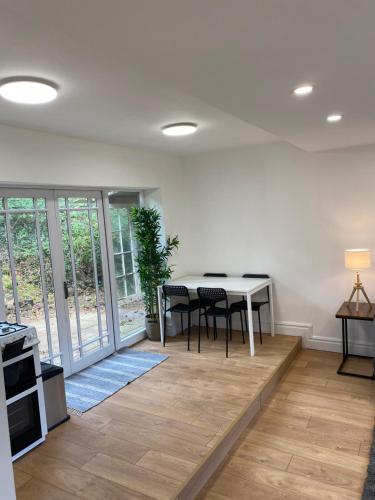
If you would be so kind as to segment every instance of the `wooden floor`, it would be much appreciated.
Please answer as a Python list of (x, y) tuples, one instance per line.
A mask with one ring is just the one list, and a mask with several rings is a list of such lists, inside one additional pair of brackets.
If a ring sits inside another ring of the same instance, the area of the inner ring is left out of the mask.
[[(237, 445), (221, 468), (213, 477), (199, 498), (209, 500), (242, 499), (255, 500), (288, 499), (292, 500), (313, 499), (330, 499), (351, 500), (360, 499), (367, 466), (375, 412), (374, 381), (336, 375), (336, 370), (340, 361), (340, 355), (321, 351), (305, 350), (296, 359), (272, 398), (253, 424), (243, 434)], [(352, 364), (362, 365), (363, 360), (356, 360)]]
[[(50, 432), (45, 443), (15, 463), (15, 472), (18, 500), (64, 500), (77, 498), (91, 500), (138, 499), (166, 499), (178, 497), (195, 480), (197, 473), (230, 434), (235, 422), (242, 417), (249, 406), (272, 389), (298, 351), (301, 343), (297, 337), (278, 336), (273, 338), (265, 336), (263, 347), (256, 338), (257, 356), (250, 358), (247, 343), (244, 347), (236, 334), (230, 345), (230, 356), (226, 360), (223, 340), (203, 342), (201, 355), (197, 353), (195, 339), (192, 352), (186, 352), (186, 335), (169, 342), (165, 351), (170, 355), (169, 359), (81, 417), (73, 416), (70, 421)], [(137, 349), (164, 352), (160, 344), (145, 341), (137, 345)]]

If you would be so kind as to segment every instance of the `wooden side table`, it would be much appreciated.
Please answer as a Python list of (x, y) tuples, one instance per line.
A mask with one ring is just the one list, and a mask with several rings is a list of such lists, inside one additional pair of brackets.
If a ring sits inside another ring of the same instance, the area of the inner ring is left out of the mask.
[(346, 375), (369, 379), (375, 379), (375, 365), (373, 375), (366, 375), (345, 371), (344, 368), (345, 363), (349, 357), (361, 357), (369, 359), (374, 359), (370, 356), (363, 356), (351, 354), (349, 353), (348, 340), (348, 320), (374, 321), (375, 317), (375, 304), (361, 303), (359, 305), (359, 310), (356, 312), (356, 304), (352, 303), (344, 302), (336, 314), (336, 318), (342, 319), (342, 333), (343, 355), (342, 361), (337, 371), (338, 374), (342, 375)]

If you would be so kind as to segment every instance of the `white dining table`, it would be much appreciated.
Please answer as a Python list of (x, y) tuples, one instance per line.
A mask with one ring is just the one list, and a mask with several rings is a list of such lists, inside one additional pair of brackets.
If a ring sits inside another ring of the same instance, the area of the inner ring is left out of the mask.
[[(226, 291), (228, 296), (246, 296), (247, 304), (249, 338), (249, 347), (251, 356), (255, 356), (254, 337), (252, 311), (252, 296), (259, 291), (268, 287), (269, 291), (270, 305), (270, 313), (271, 335), (275, 335), (272, 283), (272, 278), (255, 278), (229, 277), (205, 277), (197, 275), (188, 275), (170, 281), (166, 284), (181, 286), (185, 286), (189, 292), (196, 293), (198, 287), (218, 288), (222, 288)], [(161, 340), (162, 346), (164, 341), (163, 300), (162, 286), (158, 286), (158, 300)]]

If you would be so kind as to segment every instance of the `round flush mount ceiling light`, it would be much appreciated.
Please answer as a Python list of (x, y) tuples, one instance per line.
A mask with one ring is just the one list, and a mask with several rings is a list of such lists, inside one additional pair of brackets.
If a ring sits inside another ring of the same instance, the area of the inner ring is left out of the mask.
[(191, 122), (182, 122), (178, 123), (175, 123), (166, 125), (162, 127), (162, 132), (164, 135), (171, 136), (180, 136), (189, 135), (195, 133), (198, 127), (199, 126), (195, 123)]
[(312, 93), (314, 88), (313, 85), (309, 84), (305, 84), (294, 88), (293, 92), (295, 96), (304, 96), (308, 95)]
[(334, 123), (338, 122), (342, 120), (343, 116), (342, 114), (331, 114), (326, 117), (326, 121), (330, 123)]
[(0, 96), (12, 102), (24, 104), (41, 104), (49, 102), (53, 100), (57, 97), (58, 86), (53, 82), (44, 79), (31, 77), (12, 77), (0, 81)]

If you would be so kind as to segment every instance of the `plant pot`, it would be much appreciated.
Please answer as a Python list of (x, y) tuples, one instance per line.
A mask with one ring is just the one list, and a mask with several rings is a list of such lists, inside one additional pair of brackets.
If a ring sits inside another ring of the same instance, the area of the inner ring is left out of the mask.
[(148, 316), (146, 316), (145, 320), (146, 332), (149, 339), (149, 340), (154, 341), (159, 341), (161, 340), (160, 329), (159, 320), (157, 319), (152, 318), (152, 319)]

